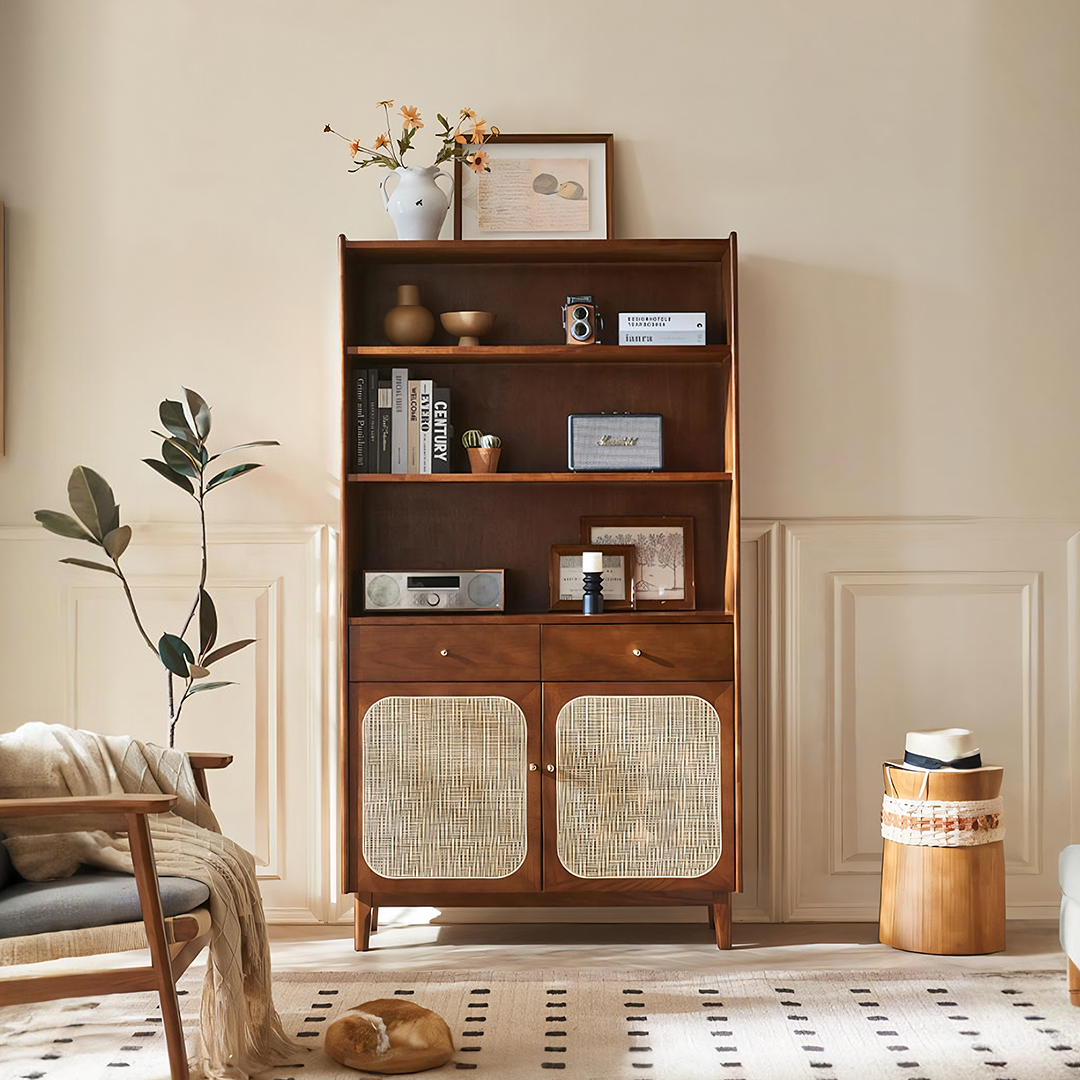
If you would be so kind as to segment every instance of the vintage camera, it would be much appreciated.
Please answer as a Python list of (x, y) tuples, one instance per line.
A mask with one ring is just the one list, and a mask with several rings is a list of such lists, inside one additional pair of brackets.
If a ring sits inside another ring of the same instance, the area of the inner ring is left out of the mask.
[(568, 296), (562, 311), (567, 344), (599, 344), (598, 332), (603, 326), (603, 321), (591, 295)]

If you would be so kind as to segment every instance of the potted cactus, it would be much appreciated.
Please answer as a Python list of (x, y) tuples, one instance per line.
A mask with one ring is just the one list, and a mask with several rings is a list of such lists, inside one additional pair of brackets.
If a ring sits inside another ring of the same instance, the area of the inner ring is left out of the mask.
[(501, 452), (501, 440), (497, 435), (483, 434), (478, 430), (473, 429), (462, 433), (462, 443), (468, 453), (471, 473), (492, 473), (497, 471), (499, 459)]

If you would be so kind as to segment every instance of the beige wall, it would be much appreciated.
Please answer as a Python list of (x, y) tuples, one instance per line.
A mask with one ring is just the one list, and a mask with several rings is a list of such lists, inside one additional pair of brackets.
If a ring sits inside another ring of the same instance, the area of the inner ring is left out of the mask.
[[(392, 238), (373, 170), (349, 176), (342, 142), (321, 133), (324, 122), (366, 139), (378, 131), (377, 98), (418, 105), (426, 119), (470, 105), (507, 131), (614, 131), (616, 224), (620, 237), (740, 235), (744, 514), (763, 523), (837, 518), (844, 541), (893, 553), (874, 572), (968, 573), (964, 538), (939, 548), (941, 565), (908, 556), (918, 536), (859, 532), (858, 518), (1080, 519), (1076, 297), (1080, 267), (1080, 5), (1071, 0), (676, 0), (663, 4), (602, 0), (566, 7), (476, 1), (379, 3), (344, 0), (0, 0), (0, 198), (8, 204), (7, 456), (0, 460), (0, 672), (0, 730), (32, 716), (80, 721), (70, 671), (74, 574), (44, 557), (32, 510), (61, 505), (69, 467), (86, 462), (110, 478), (129, 521), (185, 521), (184, 497), (146, 470), (156, 403), (184, 382), (210, 400), (224, 441), (278, 437), (264, 470), (222, 491), (211, 514), (264, 547), (248, 577), (230, 569), (239, 620), (265, 618), (264, 578), (318, 625), (291, 650), (280, 634), (281, 696), (263, 705), (265, 746), (309, 724), (305, 754), (334, 772), (333, 696), (310, 662), (334, 641), (323, 592), (332, 577), (337, 498), (336, 236)], [(784, 793), (820, 689), (798, 677), (828, 660), (832, 631), (809, 604), (784, 606), (803, 546), (780, 526), (770, 534), (787, 554), (761, 563), (763, 639), (760, 706), (761, 864), (770, 875), (755, 917), (800, 911), (799, 899), (783, 900), (781, 866), (801, 872), (783, 847)], [(1056, 661), (1033, 713), (1035, 784), (1044, 761), (1065, 761), (1077, 738), (1069, 633), (1076, 633), (1075, 546), (1054, 526), (1068, 564), (1036, 635)], [(1044, 884), (1030, 903), (1050, 905), (1054, 832), (1023, 865)], [(335, 809), (316, 793), (303, 799), (330, 837)], [(1039, 572), (1047, 561), (1020, 550), (1010, 570)], [(129, 633), (120, 610), (89, 625)], [(303, 862), (308, 897), (328, 870)], [(845, 739), (875, 723), (845, 714)], [(1021, 676), (1031, 661), (1027, 648), (1007, 654)], [(899, 655), (873, 621), (880, 656)], [(910, 714), (893, 717), (894, 741), (913, 723)], [(814, 569), (828, 574), (855, 568), (854, 558)]]

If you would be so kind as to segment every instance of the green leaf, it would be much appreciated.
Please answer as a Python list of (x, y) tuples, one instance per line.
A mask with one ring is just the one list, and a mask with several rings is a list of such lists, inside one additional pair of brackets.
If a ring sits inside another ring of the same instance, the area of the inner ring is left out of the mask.
[(176, 635), (165, 633), (160, 638), (158, 644), (158, 652), (163, 665), (173, 674), (186, 678), (189, 674), (189, 664), (194, 662), (194, 656), (190, 648), (184, 640)]
[(126, 525), (108, 532), (103, 539), (103, 546), (108, 555), (115, 561), (119, 560), (130, 542), (132, 534), (131, 527)]
[(78, 466), (72, 471), (68, 484), (68, 497), (72, 509), (91, 534), (100, 542), (105, 534), (113, 528), (117, 510), (112, 490), (106, 480), (93, 470), (83, 466)]
[(254, 643), (255, 639), (242, 639), (221, 647), (203, 658), (202, 666), (209, 667), (221, 659), (238, 651)]
[(160, 403), (159, 410), (159, 416), (164, 427), (176, 436), (193, 444), (197, 443), (197, 437), (188, 423), (183, 406), (179, 401), (165, 400)]
[(216, 486), (223, 484), (236, 477), (262, 466), (252, 462), (227, 469), (213, 478), (206, 486), (207, 493)]
[(211, 426), (210, 408), (202, 397), (194, 391), (183, 387), (185, 416), (188, 420), (192, 429), (201, 441), (206, 439), (209, 434)]
[(106, 572), (114, 575), (119, 576), (114, 567), (92, 561), (69, 557), (59, 560), (62, 564), (63, 563)]
[(189, 454), (170, 440), (166, 439), (162, 443), (162, 456), (165, 463), (177, 473), (193, 478), (198, 475), (198, 471)]
[(206, 462), (212, 461), (226, 454), (242, 449), (259, 446), (281, 446), (277, 440), (258, 440), (256, 441), (236, 445), (221, 451), (209, 457)]
[(184, 696), (187, 697), (196, 693), (211, 690), (230, 685), (236, 685), (235, 681), (211, 681), (213, 682), (200, 683), (189, 687)]
[(195, 489), (188, 477), (178, 474), (165, 463), (154, 459), (141, 459), (147, 464), (166, 479), (180, 487), (194, 497), (195, 493)]
[(208, 592), (204, 589), (200, 589), (199, 597), (200, 657), (204, 657), (216, 640), (218, 624), (215, 606)]
[(96, 538), (89, 534), (79, 522), (67, 514), (50, 510), (37, 510), (34, 515), (37, 521), (48, 531), (58, 535), (70, 538), (79, 539), (98, 544)]

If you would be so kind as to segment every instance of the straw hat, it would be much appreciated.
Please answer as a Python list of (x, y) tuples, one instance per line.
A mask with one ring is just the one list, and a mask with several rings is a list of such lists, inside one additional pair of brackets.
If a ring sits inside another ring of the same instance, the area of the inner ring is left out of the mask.
[(906, 735), (903, 766), (910, 769), (941, 771), (954, 771), (982, 767), (981, 754), (971, 730), (960, 728), (909, 731)]

